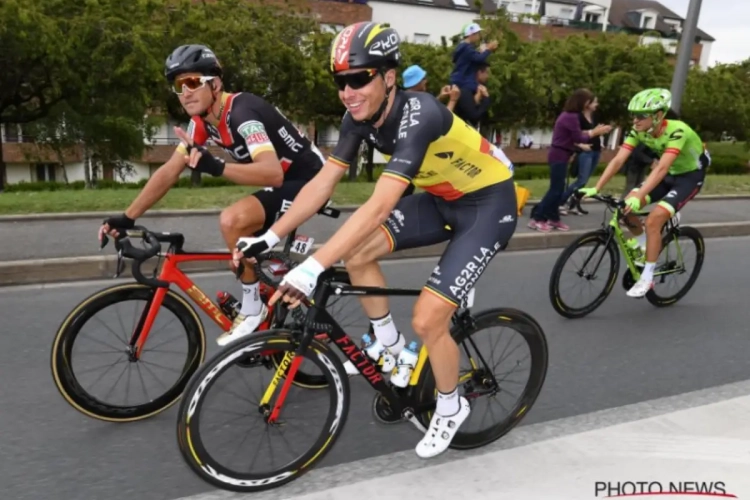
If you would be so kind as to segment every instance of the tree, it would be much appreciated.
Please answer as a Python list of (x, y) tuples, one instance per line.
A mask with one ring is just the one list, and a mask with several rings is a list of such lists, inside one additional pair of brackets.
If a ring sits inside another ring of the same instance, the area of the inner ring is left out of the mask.
[(737, 64), (730, 65), (717, 65), (704, 72), (694, 67), (689, 73), (682, 106), (682, 118), (692, 126), (704, 140), (718, 140), (724, 131), (740, 140), (747, 138), (750, 125), (750, 81), (747, 77), (747, 71)]
[[(67, 58), (71, 41), (62, 28), (60, 20), (52, 14), (60, 8), (58, 0), (37, 0), (33, 2), (25, 2), (21, 0), (3, 0), (0, 4), (0, 70), (0, 124), (23, 124), (32, 122), (46, 116), (54, 105), (65, 98), (70, 89), (68, 83), (71, 69)], [(0, 191), (3, 191), (6, 175), (6, 167), (0, 146)]]
[(82, 147), (87, 176), (90, 172), (95, 182), (98, 166), (107, 163), (128, 169), (127, 159), (140, 157), (145, 146), (143, 138), (153, 136), (154, 120), (145, 118), (153, 99), (154, 89), (163, 84), (161, 46), (162, 30), (157, 28), (166, 11), (163, 2), (147, 0), (124, 2), (113, 0), (99, 0), (70, 6), (67, 15), (59, 20), (63, 32), (76, 33), (68, 47), (70, 56), (67, 63), (72, 71), (68, 78), (65, 100), (57, 105), (52, 113), (35, 125), (37, 142), (50, 144), (58, 153), (77, 144)]

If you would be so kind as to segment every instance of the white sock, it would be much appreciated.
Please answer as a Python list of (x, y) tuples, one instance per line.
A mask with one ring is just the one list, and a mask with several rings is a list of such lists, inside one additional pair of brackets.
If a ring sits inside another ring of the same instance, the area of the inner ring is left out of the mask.
[(400, 335), (393, 320), (390, 311), (387, 315), (381, 318), (370, 320), (373, 327), (373, 331), (375, 336), (381, 343), (384, 347), (389, 347), (392, 353), (397, 354), (401, 351), (405, 343), (404, 337)]
[(460, 409), (460, 403), (457, 388), (448, 395), (438, 391), (437, 403), (436, 408), (436, 413), (443, 416), (451, 416), (457, 414)]
[(645, 231), (638, 236), (637, 235), (636, 239), (642, 249), (645, 251), (646, 247), (646, 239), (647, 237)]
[(656, 262), (646, 262), (640, 279), (643, 280), (652, 281)]
[(259, 293), (259, 280), (254, 283), (249, 284), (245, 283), (242, 283), (243, 293), (242, 303), (241, 307), (240, 314), (244, 316), (256, 316), (260, 313), (262, 304)]

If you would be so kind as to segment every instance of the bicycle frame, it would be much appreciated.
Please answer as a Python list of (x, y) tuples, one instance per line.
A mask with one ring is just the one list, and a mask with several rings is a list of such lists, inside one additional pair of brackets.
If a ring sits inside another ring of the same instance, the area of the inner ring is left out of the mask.
[(203, 252), (179, 253), (170, 248), (165, 257), (158, 279), (167, 285), (152, 289), (152, 296), (142, 314), (131, 339), (131, 344), (134, 348), (134, 355), (136, 359), (140, 354), (171, 284), (175, 285), (179, 288), (189, 297), (225, 332), (232, 327), (232, 322), (210, 298), (178, 267), (181, 263), (196, 261), (226, 261), (231, 260), (232, 254), (228, 252)]
[[(614, 238), (616, 244), (619, 248), (625, 259), (627, 266), (635, 280), (639, 280), (641, 271), (635, 264), (630, 253), (627, 250), (626, 237), (619, 223), (620, 220), (626, 220), (619, 206), (611, 207), (610, 203), (600, 199), (605, 202), (612, 210), (613, 214), (608, 223), (603, 221), (602, 225), (608, 236), (606, 246)], [(673, 234), (678, 230), (673, 216), (665, 223), (667, 234)], [(672, 271), (654, 271), (654, 278), (672, 273)], [(636, 212), (632, 215), (647, 217), (650, 212)], [(682, 259), (682, 253), (678, 242), (676, 242), (680, 262)], [(593, 254), (593, 251), (583, 264), (584, 269), (586, 267)], [(604, 256), (603, 252), (595, 268), (596, 270)]]
[[(302, 354), (306, 351), (318, 331), (325, 331), (328, 337), (364, 377), (373, 389), (383, 396), (395, 413), (412, 421), (420, 430), (427, 431), (413, 416), (435, 409), (436, 403), (432, 401), (427, 403), (420, 402), (414, 391), (427, 362), (428, 354), (424, 344), (420, 349), (417, 362), (403, 394), (397, 394), (393, 387), (386, 382), (381, 372), (365, 352), (357, 346), (325, 309), (328, 297), (332, 294), (339, 296), (419, 296), (422, 289), (408, 289), (386, 288), (332, 284), (327, 280), (323, 279), (309, 307), (300, 344), (290, 362), (291, 354), (287, 353), (279, 365), (269, 386), (260, 402), (260, 406), (270, 405), (271, 397), (280, 380), (286, 378), (280, 394), (268, 418), (268, 423), (274, 423), (278, 418), (281, 408), (303, 358)], [(454, 324), (471, 319), (468, 309), (458, 308), (451, 319)]]

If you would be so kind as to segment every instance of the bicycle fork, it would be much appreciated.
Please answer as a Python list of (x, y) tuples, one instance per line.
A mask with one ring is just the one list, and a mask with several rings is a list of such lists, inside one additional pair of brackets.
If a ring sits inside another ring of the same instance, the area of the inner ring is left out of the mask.
[(167, 292), (167, 288), (161, 287), (150, 290), (150, 295), (133, 332), (128, 346), (129, 350), (129, 361), (134, 362), (139, 360), (146, 340), (155, 320)]

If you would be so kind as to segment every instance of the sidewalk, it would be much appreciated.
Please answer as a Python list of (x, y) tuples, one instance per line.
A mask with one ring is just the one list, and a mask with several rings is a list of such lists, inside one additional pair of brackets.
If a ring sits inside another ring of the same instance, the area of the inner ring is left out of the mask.
[[(101, 218), (58, 220), (0, 222), (0, 261), (101, 255), (96, 237)], [(186, 236), (186, 249), (201, 250), (224, 248), (218, 225), (218, 215), (156, 216), (147, 214), (136, 222), (151, 230), (180, 232)], [(722, 200), (706, 200), (696, 199), (687, 205), (682, 214), (682, 224), (750, 221), (750, 199)], [(343, 211), (339, 219), (316, 216), (301, 227), (299, 233), (315, 238), (316, 243), (323, 243), (338, 229), (352, 213)], [(602, 203), (587, 203), (584, 208), (590, 212), (585, 216), (570, 215), (562, 218), (573, 230), (586, 230), (601, 227), (605, 209)], [(531, 208), (527, 206), (519, 220), (516, 235), (536, 233), (527, 227)], [(104, 253), (113, 253), (111, 248)]]
[[(33, 218), (4, 220), (0, 217), (0, 286), (104, 278), (111, 277), (115, 269), (115, 251), (112, 244), (100, 252), (96, 234), (103, 216), (90, 214), (86, 217), (54, 220)], [(707, 238), (750, 235), (750, 199), (698, 199), (687, 205), (682, 213), (681, 224), (695, 226)], [(507, 251), (532, 250), (564, 247), (585, 232), (602, 227), (602, 223), (609, 220), (609, 214), (602, 203), (588, 203), (584, 205), (589, 212), (586, 216), (569, 215), (562, 219), (572, 228), (569, 232), (555, 231), (545, 234), (530, 230), (527, 226), (529, 220), (530, 206), (525, 207)], [(162, 232), (180, 232), (186, 236), (185, 251), (226, 251), (218, 226), (218, 214), (204, 214), (186, 215), (181, 213), (163, 214), (151, 213), (136, 221), (151, 230)], [(298, 233), (315, 239), (315, 246), (324, 243), (351, 215), (352, 211), (342, 211), (339, 220), (317, 215), (301, 227)], [(435, 257), (442, 254), (445, 243), (427, 247), (395, 252), (385, 258)], [(200, 271), (227, 270), (227, 262), (198, 262), (185, 264), (181, 268), (190, 272)], [(130, 271), (126, 268), (123, 274), (128, 275)], [(144, 266), (144, 272), (148, 272), (148, 266)]]
[[(381, 500), (388, 497), (435, 500), (584, 500), (602, 498), (636, 498), (640, 500), (720, 498), (750, 499), (750, 476), (746, 473), (750, 461), (750, 380), (728, 384), (555, 420), (520, 426), (488, 446), (470, 451), (451, 450), (431, 460), (420, 460), (412, 449), (334, 466), (317, 468), (287, 486), (250, 495), (256, 500), (347, 500), (352, 497), (362, 500)], [(249, 496), (224, 490), (213, 490), (176, 500), (240, 500)], [(414, 444), (419, 440), (419, 432), (414, 428)]]
[[(370, 479), (316, 493), (287, 497), (291, 500), (346, 500), (354, 496), (361, 500), (382, 498), (382, 492), (398, 492), (399, 498), (498, 500), (579, 500), (620, 496), (647, 500), (659, 498), (750, 498), (750, 477), (747, 472), (750, 461), (750, 395), (734, 399), (587, 432), (478, 456), (408, 472)], [(664, 495), (669, 492), (690, 494)], [(642, 493), (662, 493), (654, 496)]]

